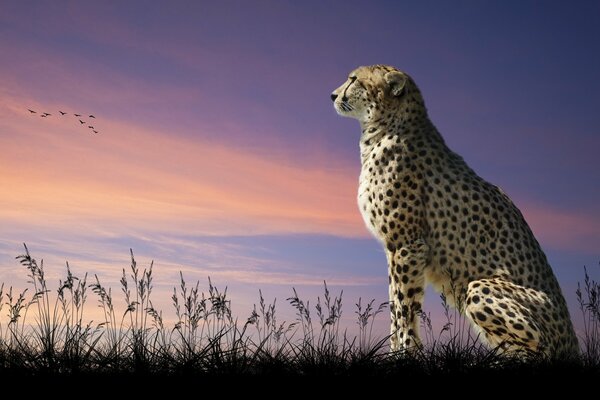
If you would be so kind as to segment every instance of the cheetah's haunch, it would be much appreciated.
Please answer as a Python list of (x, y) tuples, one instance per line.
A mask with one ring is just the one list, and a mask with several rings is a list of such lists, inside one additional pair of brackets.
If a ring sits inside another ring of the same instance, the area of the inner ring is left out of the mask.
[(392, 67), (379, 65), (357, 68), (331, 96), (336, 110), (340, 115), (357, 119), (361, 126), (360, 148), (362, 168), (359, 181), (358, 204), (367, 227), (384, 245), (388, 262), (391, 318), (391, 350), (420, 346), (418, 319), (427, 282), (461, 307), (461, 310), (482, 333), (489, 344), (510, 351), (541, 352), (549, 357), (573, 355), (578, 351), (577, 341), (563, 295), (544, 254), (519, 210), (499, 188), (483, 180), (456, 154), (449, 149), (428, 116), (420, 91), (408, 75)]

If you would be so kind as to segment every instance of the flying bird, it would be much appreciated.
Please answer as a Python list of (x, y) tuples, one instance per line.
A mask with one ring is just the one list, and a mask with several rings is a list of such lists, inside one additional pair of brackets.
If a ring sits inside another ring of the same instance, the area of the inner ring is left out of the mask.
[(85, 124), (85, 121), (82, 121), (80, 118), (79, 120), (80, 124), (83, 124), (81, 125)]
[(29, 109), (28, 110), (29, 112), (33, 114), (37, 113), (36, 112), (36, 111)]
[(79, 117), (81, 117), (81, 114), (74, 114), (74, 116)]
[(68, 113), (59, 110), (59, 112), (61, 115), (65, 115)]
[(91, 126), (87, 126), (89, 127), (87, 128), (94, 129), (94, 127), (90, 125)]
[(93, 130), (93, 133), (97, 134), (98, 132), (99, 131)]
[(44, 111), (43, 116), (47, 116), (45, 117), (50, 116), (52, 115), (52, 114), (45, 112)]
[(95, 116), (93, 115), (89, 115), (89, 118), (95, 118)]

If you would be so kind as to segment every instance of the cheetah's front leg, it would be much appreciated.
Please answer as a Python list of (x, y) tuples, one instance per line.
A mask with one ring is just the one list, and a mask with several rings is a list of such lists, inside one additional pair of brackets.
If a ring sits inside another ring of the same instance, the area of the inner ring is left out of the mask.
[(389, 289), (391, 318), (391, 336), (390, 343), (391, 351), (396, 351), (402, 349), (408, 349), (421, 346), (419, 331), (419, 318), (422, 306), (425, 282), (424, 271), (429, 259), (429, 247), (422, 238), (409, 243), (394, 251), (388, 253), (388, 260), (390, 287)]

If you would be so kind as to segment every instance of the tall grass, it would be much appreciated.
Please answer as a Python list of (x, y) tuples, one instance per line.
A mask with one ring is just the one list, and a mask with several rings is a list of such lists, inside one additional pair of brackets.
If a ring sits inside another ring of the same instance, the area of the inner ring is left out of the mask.
[(585, 363), (591, 365), (598, 364), (600, 357), (600, 283), (592, 279), (589, 275), (587, 270), (584, 266), (584, 278), (583, 287), (579, 281), (576, 292), (576, 296), (581, 313), (583, 322), (583, 336), (579, 339), (583, 346), (582, 358)]
[[(352, 337), (342, 326), (343, 292), (333, 295), (325, 282), (322, 295), (312, 303), (302, 298), (294, 287), (287, 302), (296, 313), (294, 321), (280, 321), (277, 300), (266, 301), (261, 290), (249, 317), (240, 320), (232, 314), (227, 288), (220, 290), (209, 278), (206, 292), (202, 290), (199, 280), (190, 286), (181, 273), (170, 299), (175, 322), (166, 322), (162, 312), (153, 305), (153, 262), (146, 268), (139, 267), (132, 251), (129, 268), (122, 270), (118, 292), (125, 305), (124, 310), (117, 309), (112, 288), (104, 285), (96, 275), (89, 284), (87, 275), (76, 277), (67, 262), (64, 278), (59, 280), (57, 289), (49, 289), (42, 261), (36, 262), (25, 245), (24, 253), (16, 258), (27, 271), (29, 287), (20, 292), (0, 284), (0, 371), (33, 374), (115, 373), (225, 375), (229, 374), (344, 375), (356, 373), (374, 375), (405, 373), (467, 373), (483, 369), (487, 371), (524, 365), (521, 360), (504, 357), (482, 345), (461, 313), (460, 295), (450, 301), (442, 296), (445, 323), (439, 332), (434, 332), (430, 314), (421, 313), (421, 325), (425, 346), (417, 351), (389, 353), (387, 336), (377, 337), (373, 335), (374, 322), (388, 305), (359, 299), (354, 310), (358, 334)], [(581, 367), (596, 371), (600, 370), (600, 287), (585, 270), (583, 285), (578, 286), (577, 296), (584, 319), (584, 329)], [(91, 293), (100, 311), (100, 320), (93, 322), (87, 320), (85, 315)]]

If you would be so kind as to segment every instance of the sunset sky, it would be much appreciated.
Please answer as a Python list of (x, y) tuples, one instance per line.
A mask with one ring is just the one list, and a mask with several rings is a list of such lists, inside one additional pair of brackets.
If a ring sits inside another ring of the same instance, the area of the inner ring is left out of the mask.
[[(593, 1), (558, 2), (545, 1), (459, 2), (347, 1), (1, 1), (0, 6), (0, 283), (23, 287), (26, 273), (15, 259), (26, 242), (35, 257), (43, 258), (48, 276), (57, 284), (67, 260), (76, 274), (96, 274), (116, 290), (122, 267), (127, 267), (130, 247), (143, 267), (154, 260), (157, 304), (169, 312), (168, 297), (181, 269), (190, 282), (210, 276), (218, 287), (228, 286), (235, 313), (246, 318), (261, 288), (268, 300), (277, 297), (284, 317), (293, 318), (293, 310), (284, 304), (294, 288), (313, 303), (325, 279), (334, 293), (344, 289), (346, 323), (353, 319), (353, 305), (359, 298), (387, 300), (387, 270), (382, 249), (365, 229), (355, 201), (359, 170), (359, 123), (336, 116), (329, 95), (357, 65), (391, 64), (409, 73), (421, 87), (431, 118), (447, 141), (482, 177), (502, 187), (521, 209), (548, 256), (574, 311), (574, 289), (586, 265), (599, 276), (600, 240), (600, 3)], [(435, 311), (439, 298), (429, 294), (426, 306)], [(72, 113), (82, 114), (83, 126)]]

